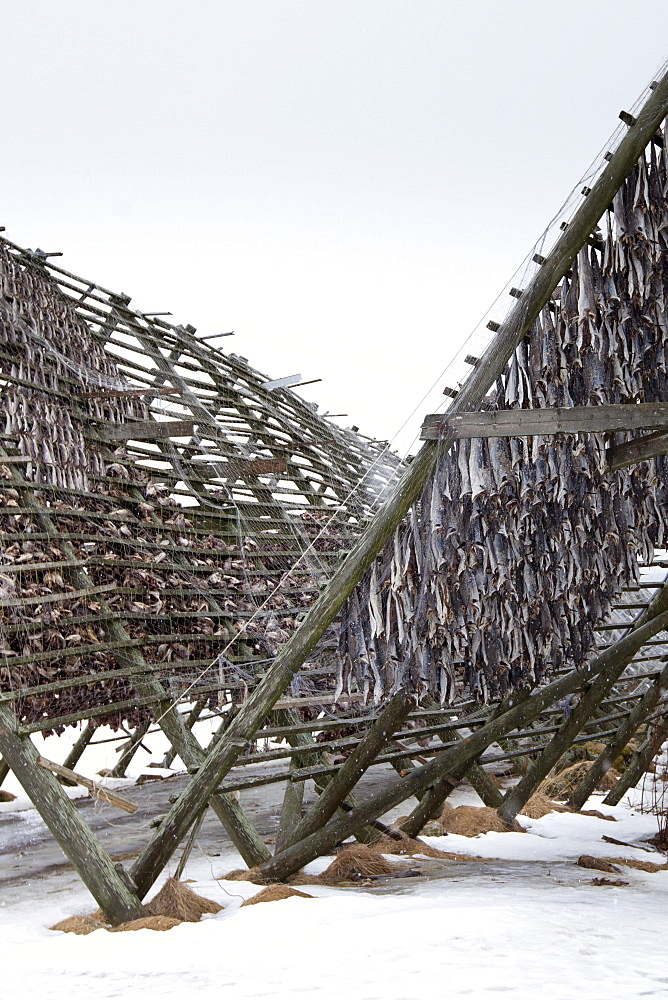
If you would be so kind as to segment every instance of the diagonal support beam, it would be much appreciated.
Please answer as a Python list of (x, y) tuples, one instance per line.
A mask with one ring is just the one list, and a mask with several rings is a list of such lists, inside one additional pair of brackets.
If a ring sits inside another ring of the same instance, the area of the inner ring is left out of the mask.
[(78, 812), (53, 773), (39, 764), (39, 754), (29, 738), (18, 734), (15, 717), (5, 705), (0, 705), (0, 752), (21, 784), (65, 854), (70, 860), (105, 914), (115, 924), (145, 916), (145, 911), (122, 866), (116, 867)]
[[(498, 811), (501, 818), (510, 823), (570, 746), (575, 738), (594, 714), (599, 704), (608, 694), (623, 672), (629, 661), (622, 659), (612, 663), (597, 676), (585, 692), (575, 709), (517, 785), (510, 789)], [(668, 584), (664, 584), (637, 618), (626, 635), (633, 636), (639, 629), (655, 620), (655, 616), (668, 613)]]
[(616, 734), (607, 744), (569, 799), (569, 804), (575, 808), (580, 810), (606, 773), (612, 768), (613, 764), (641, 725), (654, 710), (668, 685), (668, 666), (666, 666), (654, 683), (632, 709), (628, 717), (621, 725)]
[(373, 763), (376, 757), (393, 733), (399, 728), (414, 704), (414, 698), (401, 690), (391, 698), (376, 720), (332, 779), (323, 789), (315, 802), (296, 828), (288, 843), (293, 843), (303, 839), (325, 824), (334, 814), (365, 772)]

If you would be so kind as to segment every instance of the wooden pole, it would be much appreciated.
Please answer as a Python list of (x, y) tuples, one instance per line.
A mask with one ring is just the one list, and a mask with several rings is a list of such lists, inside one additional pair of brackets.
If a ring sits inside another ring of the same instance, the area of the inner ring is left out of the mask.
[(147, 721), (138, 725), (128, 741), (119, 748), (119, 757), (111, 772), (111, 776), (115, 778), (124, 777), (127, 769), (133, 757), (140, 747), (143, 739), (149, 728), (149, 722)]
[(590, 686), (570, 715), (536, 760), (532, 764), (518, 784), (508, 791), (498, 811), (499, 816), (509, 825), (571, 745), (578, 734), (592, 717), (600, 703), (606, 696), (617, 681), (627, 663), (612, 666), (599, 675)]
[(39, 754), (29, 738), (18, 735), (16, 720), (6, 706), (0, 704), (0, 752), (21, 784), (65, 854), (69, 858), (103, 911), (113, 925), (145, 916), (145, 911), (136, 893), (132, 891), (130, 880), (120, 865), (116, 867), (86, 824), (52, 772), (39, 764)]
[(436, 780), (433, 784), (429, 786), (419, 799), (416, 805), (401, 825), (402, 832), (407, 836), (412, 838), (417, 837), (427, 821), (437, 818), (441, 813), (444, 802), (459, 784), (465, 770), (465, 764), (457, 770), (448, 776)]
[[(571, 717), (567, 719), (538, 758), (529, 768), (518, 784), (508, 791), (498, 812), (507, 823), (511, 823), (518, 813), (561, 757), (613, 687), (629, 661), (622, 658), (612, 663), (594, 679), (573, 711)], [(638, 616), (626, 635), (631, 637), (638, 630), (655, 620), (657, 616), (668, 614), (668, 583), (662, 587)]]
[[(452, 433), (447, 433), (442, 441), (427, 441), (412, 462), (396, 488), (331, 578), (318, 600), (306, 614), (301, 625), (279, 652), (274, 662), (180, 798), (171, 808), (155, 838), (139, 858), (134, 869), (143, 883), (157, 877), (188, 828), (193, 814), (227, 773), (297, 671), (341, 609), (345, 601), (377, 554), (389, 540), (433, 472), (438, 456), (449, 449), (453, 440)], [(581, 205), (471, 374), (452, 408), (451, 413), (477, 409), (498, 376), (605, 211), (619, 188), (668, 112), (668, 76), (667, 72), (660, 80)]]
[[(288, 780), (285, 785), (275, 849), (277, 854), (292, 841), (294, 833), (302, 817), (305, 783), (304, 781), (292, 781)], [(293, 757), (290, 764), (290, 771), (292, 772), (301, 766), (297, 757)]]
[(616, 759), (644, 721), (655, 708), (668, 684), (668, 666), (666, 666), (660, 675), (634, 707), (627, 718), (621, 725), (616, 735), (610, 740), (594, 762), (583, 779), (570, 796), (569, 804), (576, 809), (580, 810), (608, 771), (612, 768)]
[(292, 843), (302, 840), (322, 826), (331, 818), (371, 764), (388, 739), (399, 727), (414, 705), (414, 699), (401, 690), (392, 697), (342, 766), (322, 791), (316, 801), (298, 825), (290, 841)]
[(626, 792), (635, 786), (648, 769), (653, 758), (659, 751), (663, 742), (668, 734), (668, 720), (663, 716), (658, 722), (655, 727), (632, 757), (627, 768), (613, 788), (604, 799), (603, 804), (616, 806)]
[[(70, 769), (75, 767), (92, 738), (96, 730), (96, 726), (89, 720), (82, 729), (82, 731), (72, 747), (64, 762), (64, 766)], [(63, 783), (67, 784), (71, 784), (70, 780), (63, 777)]]

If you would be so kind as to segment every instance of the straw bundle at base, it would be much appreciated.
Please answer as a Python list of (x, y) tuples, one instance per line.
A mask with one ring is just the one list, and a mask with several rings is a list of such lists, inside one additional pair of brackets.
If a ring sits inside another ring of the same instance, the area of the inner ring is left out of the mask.
[(264, 888), (254, 896), (243, 902), (241, 907), (262, 903), (286, 899), (291, 897), (312, 898), (315, 897), (283, 884), (274, 884)]
[(524, 832), (521, 826), (515, 821), (508, 826), (501, 818), (495, 809), (490, 807), (462, 806), (455, 808), (446, 803), (439, 819), (446, 832), (469, 837), (474, 837), (480, 834), (490, 832)]
[(184, 922), (176, 918), (160, 914), (142, 917), (132, 921), (125, 922), (109, 929), (112, 932), (118, 932), (135, 931), (146, 929), (157, 931), (167, 931)]
[(577, 863), (579, 867), (607, 872), (615, 873), (619, 873), (619, 869), (613, 861), (608, 859), (598, 858), (591, 856), (583, 855), (578, 858)]
[(627, 866), (633, 869), (649, 873), (655, 873), (659, 871), (664, 871), (668, 870), (668, 863), (661, 864), (657, 864), (653, 862), (633, 859), (627, 859), (619, 857), (605, 859), (611, 864)]
[(179, 921), (198, 922), (204, 913), (216, 914), (222, 910), (223, 906), (213, 901), (206, 899), (192, 891), (188, 886), (174, 878), (170, 878), (152, 900), (146, 904), (146, 909), (149, 916), (163, 916), (173, 918)]
[(369, 848), (375, 852), (386, 855), (398, 855), (403, 856), (422, 855), (432, 858), (455, 859), (459, 860), (459, 856), (434, 848), (421, 840), (404, 836), (399, 840), (387, 836), (383, 836)]
[(79, 935), (86, 935), (100, 929), (109, 929), (105, 923), (94, 914), (77, 915), (66, 918), (57, 923), (50, 928), (52, 930), (73, 933)]
[[(560, 798), (566, 798), (571, 794), (584, 778), (592, 766), (592, 761), (584, 760), (575, 763), (553, 775), (549, 775), (540, 785), (538, 791), (549, 797)], [(608, 791), (614, 786), (619, 777), (619, 773), (611, 768), (596, 786), (601, 790)]]
[(364, 845), (352, 845), (343, 849), (327, 868), (320, 876), (321, 882), (346, 881), (367, 877), (388, 875), (396, 873), (398, 867), (390, 862), (378, 851), (371, 847)]
[(598, 810), (594, 809), (588, 810), (581, 810), (578, 815), (593, 817), (601, 819), (608, 821), (616, 822), (616, 818), (614, 816), (608, 815), (602, 813)]
[(549, 797), (541, 792), (536, 791), (521, 809), (521, 814), (532, 819), (539, 819), (552, 812), (570, 812), (569, 807), (552, 801)]
[(235, 869), (220, 877), (220, 880), (243, 881), (248, 881), (260, 885), (268, 885), (267, 879), (260, 876), (255, 868), (249, 869)]

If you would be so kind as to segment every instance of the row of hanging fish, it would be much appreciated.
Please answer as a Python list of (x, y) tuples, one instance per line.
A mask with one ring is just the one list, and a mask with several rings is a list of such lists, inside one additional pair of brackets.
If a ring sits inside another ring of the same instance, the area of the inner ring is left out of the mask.
[[(613, 474), (604, 472), (605, 447), (628, 439), (627, 435), (566, 435), (460, 440), (440, 459), (435, 475), (390, 543), (377, 558), (343, 608), (339, 638), (339, 692), (356, 688), (377, 701), (403, 686), (449, 700), (469, 690), (481, 698), (497, 696), (514, 687), (534, 683), (564, 667), (584, 664), (595, 648), (595, 628), (605, 619), (621, 589), (637, 580), (639, 561), (650, 562), (654, 548), (667, 546), (668, 462), (662, 457)], [(665, 154), (651, 146), (621, 187), (605, 217), (600, 240), (585, 246), (518, 348), (487, 401), (491, 409), (586, 406), (598, 404), (668, 401), (666, 285), (668, 281), (668, 182)]]
[(85, 424), (72, 415), (72, 398), (80, 394), (80, 412), (90, 419), (118, 423), (126, 419), (146, 416), (141, 402), (130, 398), (88, 399), (83, 393), (107, 386), (121, 386), (123, 382), (113, 361), (42, 267), (29, 261), (22, 263), (0, 244), (0, 383), (6, 379), (0, 398), (0, 433), (17, 437), (19, 453), (30, 460), (23, 468), (27, 479), (72, 489), (89, 489), (89, 475), (104, 475), (104, 462), (101, 453), (84, 438)]

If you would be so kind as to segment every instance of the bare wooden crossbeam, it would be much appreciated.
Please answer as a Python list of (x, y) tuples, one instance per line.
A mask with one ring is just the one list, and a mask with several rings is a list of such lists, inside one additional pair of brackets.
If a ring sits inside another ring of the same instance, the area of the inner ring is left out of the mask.
[(131, 814), (137, 810), (138, 806), (128, 798), (110, 789), (104, 787), (99, 783), (85, 777), (64, 766), (51, 761), (39, 755), (37, 763), (41, 766), (87, 789), (92, 797), (96, 798)]
[(527, 436), (585, 432), (594, 433), (662, 429), (665, 433), (668, 428), (668, 403), (640, 403), (636, 404), (617, 404), (561, 408), (542, 408), (489, 411), (461, 412), (450, 415), (431, 414), (426, 417), (421, 432), (422, 440), (438, 440), (448, 433), (455, 439)]
[(162, 421), (149, 420), (116, 424), (112, 423), (102, 424), (97, 427), (97, 432), (104, 441), (136, 440), (158, 440), (176, 437), (190, 436), (193, 432), (195, 424), (194, 420), (170, 421)]

